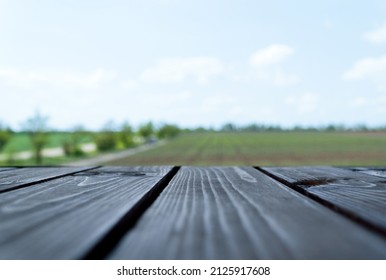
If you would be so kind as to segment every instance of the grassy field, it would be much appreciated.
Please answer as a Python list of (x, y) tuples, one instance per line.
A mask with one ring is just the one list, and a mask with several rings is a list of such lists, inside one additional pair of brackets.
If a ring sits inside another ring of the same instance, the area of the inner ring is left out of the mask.
[(386, 166), (386, 133), (340, 132), (266, 132), (262, 133), (196, 133), (186, 134), (176, 138), (165, 145), (121, 160), (111, 162), (107, 164), (120, 165), (239, 165), (272, 166), (315, 165), (356, 166)]
[[(31, 140), (28, 134), (24, 133), (16, 133), (11, 136), (10, 141), (5, 145), (4, 149), (0, 155), (0, 166), (6, 166), (10, 165), (25, 166), (36, 165), (36, 161), (33, 157), (26, 159), (19, 159), (15, 158), (11, 159), (9, 158), (14, 156), (21, 152), (32, 152), (33, 148), (31, 144)], [(65, 142), (66, 142), (74, 138), (70, 133), (64, 132), (51, 132), (47, 134), (47, 142), (44, 148), (61, 148)], [(42, 164), (47, 165), (53, 165), (64, 164), (68, 162), (74, 161), (79, 159), (79, 157), (73, 156), (61, 156), (57, 157), (47, 157), (43, 158)], [(79, 137), (79, 144), (84, 143), (88, 143), (93, 141), (92, 135), (83, 135)], [(82, 157), (88, 157), (93, 155), (85, 155)]]
[[(29, 136), (25, 133), (15, 133), (4, 148), (4, 153), (12, 153), (32, 150), (31, 141)], [(48, 132), (47, 143), (44, 148), (61, 147), (63, 143), (71, 137), (70, 133), (62, 132), (53, 132), (49, 133)], [(88, 136), (84, 136), (79, 142), (86, 143), (92, 141), (92, 138)]]

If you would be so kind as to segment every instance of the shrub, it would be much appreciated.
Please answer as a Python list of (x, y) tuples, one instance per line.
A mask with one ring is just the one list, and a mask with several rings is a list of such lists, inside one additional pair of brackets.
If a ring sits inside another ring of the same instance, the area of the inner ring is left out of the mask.
[(1, 152), (11, 137), (11, 133), (7, 130), (1, 130), (1, 127), (0, 129), (0, 152)]
[(107, 151), (115, 149), (117, 143), (117, 139), (115, 133), (111, 131), (102, 132), (97, 134), (95, 140), (96, 145), (98, 150), (101, 151)]
[(180, 130), (177, 126), (173, 125), (169, 125), (167, 124), (163, 126), (158, 130), (157, 136), (158, 134), (158, 138), (162, 139), (167, 138), (171, 138), (176, 137), (180, 132)]
[(127, 123), (124, 123), (122, 126), (120, 133), (119, 131), (119, 136), (120, 140), (125, 148), (129, 148), (134, 146), (135, 145), (134, 140), (134, 133), (131, 126)]
[(154, 132), (154, 127), (152, 123), (150, 122), (148, 123), (143, 125), (139, 127), (138, 132), (138, 134), (146, 140), (153, 136)]

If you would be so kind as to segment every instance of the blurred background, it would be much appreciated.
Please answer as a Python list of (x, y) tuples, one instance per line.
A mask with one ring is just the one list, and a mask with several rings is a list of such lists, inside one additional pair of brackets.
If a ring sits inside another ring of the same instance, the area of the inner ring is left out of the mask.
[(386, 2), (381, 0), (355, 1), (316, 1), (202, 0), (149, 0), (135, 1), (113, 0), (72, 0), (60, 1), (38, 0), (0, 0), (0, 165), (108, 164), (131, 165), (301, 165), (386, 166)]

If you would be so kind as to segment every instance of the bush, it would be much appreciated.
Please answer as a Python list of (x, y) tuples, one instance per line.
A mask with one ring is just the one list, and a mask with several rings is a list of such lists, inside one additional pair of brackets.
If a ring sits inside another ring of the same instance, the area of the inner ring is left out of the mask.
[(159, 129), (157, 134), (160, 139), (168, 138), (172, 138), (177, 136), (180, 132), (180, 130), (177, 126), (173, 125), (164, 125)]
[(84, 155), (85, 153), (81, 148), (82, 139), (83, 139), (89, 134), (80, 126), (78, 126), (74, 128), (74, 130), (70, 133), (69, 133), (65, 141), (62, 146), (65, 154), (67, 156), (72, 156), (79, 157)]
[(127, 123), (124, 123), (122, 126), (121, 130), (119, 133), (119, 137), (122, 143), (125, 148), (129, 148), (135, 146), (134, 139), (134, 133), (131, 126)]
[(146, 123), (148, 124), (144, 124), (138, 128), (138, 134), (146, 140), (153, 136), (154, 132), (154, 127), (152, 123), (150, 122)]
[(113, 132), (102, 132), (96, 135), (95, 141), (97, 148), (100, 151), (107, 151), (115, 149), (117, 143), (117, 139), (115, 133)]
[(48, 117), (42, 115), (38, 112), (36, 112), (35, 115), (28, 119), (24, 125), (25, 129), (28, 133), (30, 137), (31, 143), (34, 151), (36, 163), (38, 165), (42, 163), (43, 157), (42, 152), (44, 147), (48, 142), (47, 123)]
[(66, 156), (72, 156), (79, 157), (84, 155), (85, 154), (81, 148), (77, 145), (73, 143), (75, 142), (69, 141), (67, 141), (63, 143), (63, 150)]
[(7, 130), (0, 130), (0, 152), (1, 152), (11, 137), (11, 133)]

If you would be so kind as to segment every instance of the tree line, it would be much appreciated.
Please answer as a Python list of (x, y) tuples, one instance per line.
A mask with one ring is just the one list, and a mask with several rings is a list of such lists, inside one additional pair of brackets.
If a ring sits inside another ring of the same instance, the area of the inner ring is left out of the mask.
[(16, 132), (9, 127), (0, 123), (0, 154), (4, 151), (5, 146), (12, 140), (12, 137), (18, 134), (27, 134), (36, 164), (42, 164), (43, 158), (43, 150), (49, 142), (50, 135), (60, 134), (65, 135), (60, 144), (66, 157), (78, 157), (86, 155), (81, 146), (86, 142), (90, 142), (95, 143), (97, 151), (102, 152), (110, 151), (114, 150), (131, 148), (141, 144), (153, 143), (159, 140), (168, 139), (175, 137), (183, 131), (177, 125), (171, 124), (164, 124), (156, 126), (152, 122), (148, 122), (135, 129), (127, 122), (121, 125), (117, 125), (111, 122), (107, 123), (101, 130), (97, 131), (88, 130), (79, 125), (72, 130), (63, 132), (54, 130), (48, 127), (48, 118), (38, 112), (23, 124), (22, 131)]
[(238, 125), (231, 123), (226, 123), (217, 129), (207, 128), (201, 127), (193, 130), (196, 131), (207, 131), (230, 132), (273, 132), (277, 131), (279, 132), (283, 131), (294, 132), (348, 132), (361, 132), (382, 131), (386, 131), (386, 126), (370, 127), (364, 124), (360, 124), (353, 126), (346, 126), (342, 124), (330, 124), (323, 126), (302, 126), (298, 125), (290, 127), (283, 127), (279, 125), (274, 125), (258, 124), (254, 123), (246, 125)]
[[(119, 149), (124, 149), (131, 148), (144, 143), (153, 143), (159, 140), (173, 138), (183, 132), (277, 132), (283, 131), (314, 132), (318, 131), (325, 132), (356, 131), (360, 132), (373, 131), (386, 131), (386, 126), (382, 127), (369, 127), (363, 124), (349, 127), (348, 126), (332, 124), (318, 127), (308, 126), (295, 126), (290, 128), (286, 128), (276, 125), (257, 124), (239, 125), (232, 123), (227, 123), (218, 128), (203, 127), (191, 128), (181, 128), (174, 124), (164, 124), (156, 126), (151, 122), (144, 123), (135, 130), (128, 122), (118, 125), (112, 122), (108, 122), (100, 131), (91, 131), (79, 126), (70, 131), (66, 131), (66, 137), (63, 138), (61, 145), (66, 156), (71, 157), (79, 157), (85, 154), (80, 146), (86, 141), (93, 142), (99, 152), (104, 152)], [(0, 123), (0, 153), (3, 152), (4, 148), (16, 133), (23, 133), (28, 135), (36, 164), (41, 164), (43, 159), (42, 151), (47, 145), (49, 141), (49, 136), (59, 132), (48, 128), (48, 117), (44, 116), (37, 112), (24, 123), (22, 127), (22, 132), (15, 132), (10, 128), (5, 125)]]

